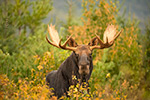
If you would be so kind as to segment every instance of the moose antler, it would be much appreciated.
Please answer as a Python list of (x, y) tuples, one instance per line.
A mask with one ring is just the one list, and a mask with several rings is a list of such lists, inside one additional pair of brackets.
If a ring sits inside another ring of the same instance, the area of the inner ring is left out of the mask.
[(59, 45), (60, 40), (59, 37), (58, 33), (55, 29), (55, 26), (52, 26), (52, 24), (49, 26), (48, 24), (48, 32), (50, 37), (52, 41), (52, 42), (49, 40), (47, 36), (46, 37), (47, 42), (48, 40), (48, 43), (58, 48), (60, 48)]
[(52, 42), (49, 40), (47, 36), (46, 37), (46, 41), (47, 39), (48, 43), (58, 48), (64, 49), (67, 50), (75, 51), (77, 49), (74, 47), (68, 47), (66, 46), (71, 38), (72, 35), (70, 36), (69, 37), (62, 46), (61, 43), (61, 39), (59, 39), (59, 37), (58, 33), (55, 29), (55, 25), (54, 27), (51, 23), (50, 27), (48, 24), (48, 29), (49, 35), (52, 41)]
[(105, 31), (104, 33), (103, 40), (104, 41), (101, 40), (97, 34), (96, 35), (96, 39), (97, 37), (99, 44), (100, 42), (100, 46), (97, 45), (89, 47), (92, 49), (90, 50), (96, 49), (100, 49), (107, 48), (113, 45), (114, 41), (115, 41), (122, 31), (122, 29), (119, 33), (118, 31), (118, 35), (116, 29), (114, 25), (108, 25), (108, 26)]

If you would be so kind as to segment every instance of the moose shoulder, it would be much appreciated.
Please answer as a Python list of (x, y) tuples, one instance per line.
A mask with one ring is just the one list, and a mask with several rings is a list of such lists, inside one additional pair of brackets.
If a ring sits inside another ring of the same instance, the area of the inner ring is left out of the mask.
[(78, 45), (75, 41), (71, 36), (69, 37), (68, 38), (62, 46), (61, 41), (59, 38), (58, 33), (55, 29), (55, 26), (51, 26), (48, 26), (48, 30), (52, 43), (46, 36), (47, 41), (52, 45), (58, 48), (66, 50), (69, 50), (73, 51), (71, 55), (60, 65), (59, 69), (51, 72), (46, 76), (46, 81), (50, 88), (54, 88), (54, 95), (58, 96), (59, 99), (65, 93), (67, 96), (67, 91), (69, 90), (69, 86), (72, 85), (76, 85), (76, 81), (75, 83), (72, 79), (72, 76), (75, 75), (77, 79), (80, 79), (80, 84), (83, 84), (81, 83), (86, 82), (88, 85), (88, 81), (91, 75), (93, 68), (92, 50), (95, 49), (100, 49), (107, 48), (113, 45), (115, 39), (120, 35), (121, 31), (117, 34), (115, 33), (117, 33), (116, 29), (114, 25), (109, 25), (104, 33), (104, 38), (103, 36), (104, 43), (96, 34), (96, 38), (95, 36), (88, 45)]

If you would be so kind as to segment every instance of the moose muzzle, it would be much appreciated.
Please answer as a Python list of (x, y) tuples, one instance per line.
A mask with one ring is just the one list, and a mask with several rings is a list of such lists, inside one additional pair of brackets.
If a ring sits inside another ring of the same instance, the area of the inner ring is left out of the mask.
[(90, 71), (90, 67), (89, 69), (90, 65), (90, 61), (88, 60), (88, 56), (86, 54), (82, 54), (79, 61), (79, 66), (78, 64), (79, 68), (79, 74), (82, 75), (88, 75)]

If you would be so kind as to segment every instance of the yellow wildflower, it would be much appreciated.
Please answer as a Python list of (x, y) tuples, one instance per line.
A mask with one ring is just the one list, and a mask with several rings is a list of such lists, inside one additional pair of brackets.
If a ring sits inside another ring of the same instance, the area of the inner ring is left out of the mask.
[(109, 72), (106, 76), (106, 78), (109, 78), (110, 77), (110, 73)]
[(42, 67), (44, 66), (40, 65), (36, 67), (40, 70), (44, 68)]

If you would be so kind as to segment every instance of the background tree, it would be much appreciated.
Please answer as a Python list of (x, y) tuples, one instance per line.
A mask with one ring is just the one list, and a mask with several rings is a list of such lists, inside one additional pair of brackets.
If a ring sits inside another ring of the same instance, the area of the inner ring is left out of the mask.
[[(45, 41), (45, 36), (43, 33), (45, 32), (46, 28), (42, 21), (52, 9), (52, 4), (51, 0), (38, 0), (34, 1), (26, 0), (13, 0), (15, 1), (9, 0), (5, 0), (7, 1), (1, 1), (0, 6), (0, 56), (0, 60), (1, 58), (0, 65), (0, 73), (5, 73), (10, 78), (15, 78), (14, 81), (18, 80), (18, 77), (25, 77), (30, 75), (31, 65), (33, 68), (33, 61), (34, 63), (33, 55), (42, 53), (46, 50), (48, 50), (48, 46), (46, 46)], [(44, 46), (43, 43), (45, 44)], [(13, 74), (16, 73), (18, 74)]]
[[(1, 14), (0, 21), (0, 28), (1, 32), (0, 37), (0, 44), (1, 42), (0, 48), (1, 48), (3, 52), (9, 52), (11, 55), (13, 51), (14, 52), (18, 52), (18, 47), (19, 49), (21, 45), (23, 46), (25, 42), (25, 37), (31, 34), (35, 34), (36, 31), (37, 33), (42, 26), (42, 21), (52, 9), (52, 4), (50, 1), (52, 0), (44, 0), (40, 1), (38, 0), (34, 1), (26, 0), (13, 0), (15, 1), (9, 0), (4, 0), (6, 1), (1, 1), (0, 8), (0, 16)], [(19, 42), (19, 36), (17, 36), (22, 34), (24, 34), (21, 39), (22, 39), (23, 43)]]

